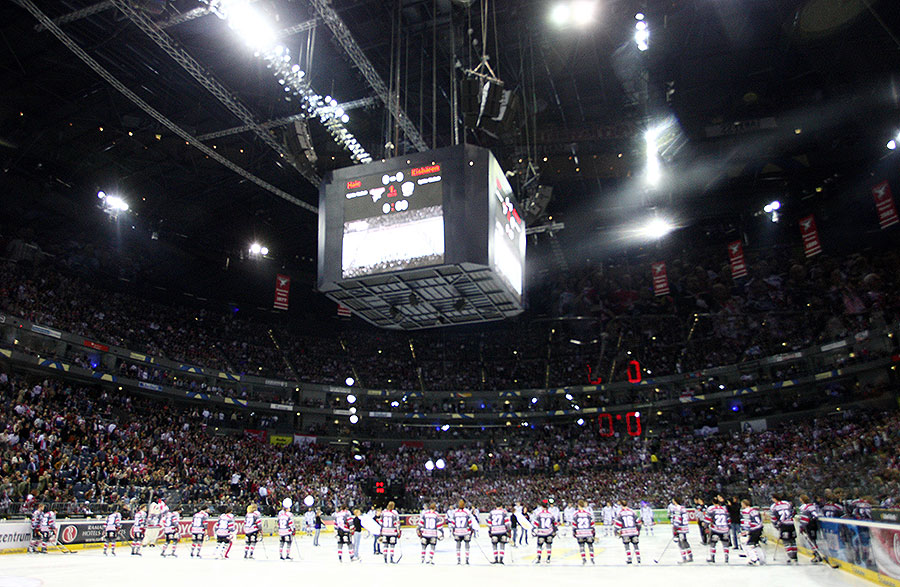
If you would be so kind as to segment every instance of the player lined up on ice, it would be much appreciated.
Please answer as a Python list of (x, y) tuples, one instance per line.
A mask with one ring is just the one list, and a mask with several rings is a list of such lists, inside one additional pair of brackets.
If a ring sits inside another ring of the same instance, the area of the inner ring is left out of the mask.
[(750, 500), (744, 499), (741, 503), (742, 507), (741, 512), (741, 535), (746, 539), (747, 553), (750, 560), (748, 564), (753, 566), (766, 563), (765, 556), (765, 550), (759, 547), (762, 538), (763, 524), (761, 515), (758, 509), (752, 506)]
[(492, 544), (493, 552), (493, 561), (490, 561), (491, 564), (504, 564), (505, 551), (506, 545), (509, 540), (512, 526), (511, 515), (508, 510), (501, 505), (491, 510), (488, 515), (487, 519), (489, 536)]
[(780, 494), (772, 494), (773, 505), (770, 508), (770, 516), (777, 535), (780, 541), (784, 546), (787, 557), (787, 564), (798, 563), (796, 540), (796, 531), (794, 523), (794, 509), (791, 503), (783, 500)]
[(686, 507), (680, 504), (677, 498), (673, 497), (667, 509), (670, 522), (672, 526), (673, 538), (679, 545), (681, 558), (679, 564), (694, 562), (691, 548), (687, 538), (689, 527), (689, 513)]
[(537, 556), (534, 563), (541, 564), (542, 549), (545, 544), (547, 555), (546, 561), (548, 565), (551, 560), (553, 539), (557, 533), (558, 529), (558, 516), (553, 513), (548, 507), (548, 503), (546, 499), (541, 507), (534, 511), (531, 518), (532, 530), (532, 535), (536, 537), (536, 542)]
[(135, 514), (132, 528), (133, 540), (131, 543), (131, 555), (142, 556), (140, 552), (145, 535), (147, 524), (147, 505), (141, 505)]
[(218, 518), (214, 527), (214, 531), (217, 541), (216, 554), (219, 559), (228, 558), (236, 531), (236, 527), (232, 507), (227, 505), (224, 512)]
[(161, 556), (165, 557), (167, 548), (171, 545), (170, 557), (176, 557), (176, 548), (181, 535), (180, 526), (180, 512), (176, 510), (168, 510), (163, 517), (163, 533), (165, 538), (165, 542), (161, 551)]
[(641, 561), (639, 546), (639, 538), (641, 525), (641, 521), (635, 511), (628, 507), (624, 501), (619, 502), (620, 509), (615, 519), (616, 534), (622, 539), (626, 554), (626, 560), (627, 564), (632, 564), (632, 547), (635, 555), (636, 562), (640, 565)]
[(818, 521), (820, 514), (818, 505), (814, 502), (806, 494), (802, 494), (798, 497), (801, 502), (799, 510), (800, 516), (799, 520), (800, 524), (800, 532), (805, 536), (808, 543), (813, 554), (812, 563), (816, 564), (824, 560), (819, 550), (817, 543)]
[(104, 526), (105, 532), (104, 548), (103, 553), (106, 557), (108, 549), (111, 549), (111, 554), (115, 557), (115, 549), (118, 533), (121, 528), (122, 522), (122, 517), (118, 507), (114, 507), (112, 512), (108, 515)]
[(588, 548), (591, 564), (595, 564), (594, 546), (593, 546), (596, 535), (596, 531), (594, 527), (594, 518), (593, 514), (587, 507), (587, 502), (581, 499), (578, 503), (578, 509), (572, 514), (572, 521), (573, 535), (577, 541), (583, 566), (587, 563), (585, 550)]
[(245, 547), (244, 558), (253, 559), (256, 546), (260, 539), (262, 527), (262, 516), (258, 510), (258, 506), (255, 504), (248, 505), (244, 523), (245, 543)]
[(443, 520), (436, 510), (436, 504), (432, 502), (428, 506), (420, 515), (416, 531), (422, 545), (421, 556), (421, 564), (434, 564), (433, 560), (437, 541), (439, 537), (443, 538), (444, 533), (443, 528)]
[(349, 555), (349, 561), (360, 560), (354, 551), (352, 540), (355, 529), (352, 519), (352, 514), (346, 504), (341, 504), (340, 509), (333, 514), (334, 524), (337, 537), (337, 553), (340, 562), (343, 562), (343, 548), (345, 544)]
[(465, 500), (459, 499), (456, 509), (451, 509), (447, 515), (448, 524), (452, 530), (452, 534), (456, 544), (456, 550), (457, 564), (461, 565), (461, 549), (463, 542), (465, 545), (465, 564), (470, 565), (470, 550), (472, 537), (477, 534), (476, 525), (472, 512), (465, 508)]
[(709, 555), (707, 559), (707, 563), (715, 563), (715, 559), (717, 548), (717, 544), (721, 542), (724, 555), (724, 561), (727, 565), (729, 561), (730, 531), (730, 517), (728, 511), (723, 503), (723, 498), (719, 496), (719, 501), (707, 508), (704, 518), (708, 533)]
[(192, 539), (190, 557), (201, 558), (201, 553), (202, 545), (206, 535), (206, 531), (207, 521), (209, 517), (209, 507), (203, 507), (193, 515), (191, 521), (190, 531)]
[(292, 560), (290, 555), (295, 531), (295, 527), (292, 514), (290, 510), (293, 504), (292, 498), (285, 498), (282, 503), (282, 508), (279, 513), (277, 519), (277, 527), (279, 538), (279, 554), (280, 560)]
[(382, 512), (378, 521), (380, 526), (380, 533), (382, 537), (382, 553), (384, 558), (384, 562), (393, 564), (400, 560), (394, 561), (395, 548), (401, 534), (400, 526), (401, 522), (400, 515), (395, 509), (395, 501), (389, 501), (386, 508)]

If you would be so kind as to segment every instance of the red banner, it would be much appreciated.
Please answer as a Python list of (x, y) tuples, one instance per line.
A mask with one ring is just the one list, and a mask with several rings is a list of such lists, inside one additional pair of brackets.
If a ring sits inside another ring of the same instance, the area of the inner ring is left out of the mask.
[(290, 285), (290, 277), (279, 273), (276, 277), (275, 297), (273, 307), (279, 310), (288, 310), (289, 293)]
[(245, 429), (244, 432), (245, 437), (252, 438), (260, 442), (266, 443), (267, 433), (265, 430)]
[(667, 277), (666, 264), (665, 262), (656, 262), (651, 265), (652, 271), (652, 277), (654, 293), (657, 296), (669, 294), (669, 285)]
[(352, 314), (351, 309), (338, 303), (336, 312), (338, 317), (345, 318), (350, 318)]
[(83, 340), (83, 345), (90, 348), (104, 352), (109, 352), (109, 347), (100, 343), (95, 342), (87, 340)]
[(748, 273), (741, 241), (738, 240), (728, 244), (728, 253), (732, 274), (732, 278), (735, 279), (746, 277)]
[(799, 222), (804, 249), (806, 257), (812, 257), (822, 252), (820, 241), (813, 214), (803, 218)]
[(874, 198), (880, 226), (881, 229), (885, 229), (892, 225), (900, 223), (896, 207), (888, 181), (884, 181), (872, 187), (872, 193)]

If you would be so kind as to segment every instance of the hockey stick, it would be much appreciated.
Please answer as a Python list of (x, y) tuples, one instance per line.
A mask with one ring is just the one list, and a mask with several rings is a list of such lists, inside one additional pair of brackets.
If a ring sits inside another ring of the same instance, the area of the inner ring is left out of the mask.
[(300, 552), (299, 544), (297, 540), (292, 540), (292, 545), (296, 547), (297, 557), (298, 555), (298, 560), (303, 560), (303, 558)]
[(777, 554), (781, 542), (780, 533), (780, 531), (775, 545), (773, 554), (772, 558), (772, 562), (775, 562), (777, 558)]
[(668, 549), (669, 547), (676, 539), (674, 536), (671, 541), (667, 541), (667, 543), (664, 549), (660, 555), (656, 558), (652, 561), (656, 564), (659, 564), (659, 562), (662, 558)]
[(834, 563), (830, 558), (821, 552), (817, 544), (808, 534), (804, 534), (805, 537), (811, 548), (810, 550), (814, 553), (818, 553), (820, 557), (827, 565), (833, 569), (839, 569), (840, 567), (839, 563)]
[(267, 561), (269, 558), (267, 550), (265, 543), (265, 537), (261, 529), (259, 534), (263, 534), (261, 537), (260, 541), (259, 541), (262, 546), (263, 552)]
[(493, 563), (481, 546), (477, 539), (472, 540), (475, 542), (476, 546), (482, 554), (489, 564), (493, 564)]

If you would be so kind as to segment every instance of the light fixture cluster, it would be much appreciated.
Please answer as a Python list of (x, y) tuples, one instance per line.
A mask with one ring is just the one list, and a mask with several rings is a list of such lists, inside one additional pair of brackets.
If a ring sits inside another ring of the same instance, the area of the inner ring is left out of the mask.
[(895, 137), (890, 139), (886, 144), (887, 149), (892, 151), (897, 149), (898, 145), (900, 145), (900, 133)]
[(97, 196), (101, 201), (104, 209), (109, 214), (117, 216), (121, 212), (126, 212), (129, 208), (128, 203), (124, 201), (124, 199), (115, 195), (109, 195), (102, 191), (98, 191)]
[(352, 160), (359, 163), (371, 163), (373, 158), (344, 125), (349, 122), (350, 117), (331, 96), (321, 96), (313, 91), (304, 72), (297, 63), (292, 64), (290, 50), (283, 45), (275, 43), (277, 35), (266, 20), (250, 5), (249, 0), (205, 0), (212, 12), (227, 22), (230, 27), (254, 50), (256, 56), (266, 61), (267, 68), (271, 70), (286, 94), (292, 94), (301, 100), (309, 117), (317, 117), (338, 145), (350, 151)]
[(249, 248), (249, 252), (251, 256), (264, 256), (268, 255), (269, 251), (268, 247), (264, 246), (257, 242), (253, 242)]
[(636, 31), (634, 37), (638, 50), (642, 52), (648, 50), (650, 34), (648, 24), (645, 19), (645, 15), (642, 13), (637, 13), (635, 16), (636, 22), (635, 27)]

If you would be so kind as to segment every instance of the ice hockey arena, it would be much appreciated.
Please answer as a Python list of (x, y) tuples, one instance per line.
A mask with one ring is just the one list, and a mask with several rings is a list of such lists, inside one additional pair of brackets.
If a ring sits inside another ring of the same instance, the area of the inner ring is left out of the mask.
[(0, 21), (0, 587), (150, 585), (575, 585), (598, 584), (829, 587), (900, 586), (900, 15), (895, 0), (2, 0)]

